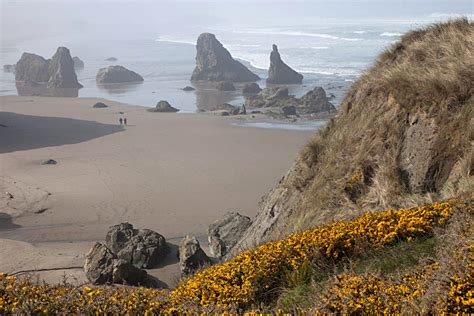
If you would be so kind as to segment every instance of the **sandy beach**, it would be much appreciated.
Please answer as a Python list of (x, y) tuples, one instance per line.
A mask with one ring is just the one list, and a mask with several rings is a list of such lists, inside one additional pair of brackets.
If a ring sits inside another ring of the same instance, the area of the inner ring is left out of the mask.
[[(269, 129), (235, 126), (232, 119), (212, 115), (151, 113), (142, 108), (92, 98), (57, 98), (5, 96), (0, 98), (0, 158), (2, 175), (0, 186), (0, 271), (11, 273), (22, 270), (59, 268), (55, 270), (37, 273), (48, 282), (58, 282), (65, 276), (72, 282), (86, 282), (82, 269), (85, 255), (95, 241), (103, 240), (109, 226), (127, 221), (136, 227), (153, 229), (166, 237), (169, 242), (176, 245), (185, 234), (194, 234), (206, 247), (206, 227), (228, 211), (235, 211), (253, 217), (260, 199), (287, 171), (298, 152), (314, 132)], [(148, 272), (171, 285), (178, 272), (175, 254), (171, 254), (165, 264)], [(91, 106), (98, 101), (106, 102), (110, 107), (96, 110)], [(129, 125), (124, 127), (117, 124), (120, 116), (127, 117)], [(42, 165), (41, 161), (55, 159), (57, 165)]]

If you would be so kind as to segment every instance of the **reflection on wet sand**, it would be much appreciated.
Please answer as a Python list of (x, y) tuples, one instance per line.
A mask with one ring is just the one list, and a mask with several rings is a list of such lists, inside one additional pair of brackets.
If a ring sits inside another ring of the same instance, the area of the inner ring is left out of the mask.
[(78, 97), (79, 89), (75, 88), (49, 88), (44, 84), (33, 84), (35, 85), (21, 83), (17, 82), (16, 85), (17, 92), (19, 96), (37, 96), (60, 97)]
[(97, 86), (100, 90), (104, 90), (110, 94), (124, 94), (138, 89), (142, 83), (143, 82), (137, 82), (133, 83), (123, 83), (103, 84), (97, 84)]
[(194, 91), (196, 95), (196, 105), (199, 111), (207, 111), (212, 109), (219, 105), (226, 103), (231, 103), (237, 105), (244, 103), (244, 100), (241, 91), (237, 86), (237, 91), (220, 91), (215, 88), (215, 83), (205, 82), (194, 83), (196, 90)]

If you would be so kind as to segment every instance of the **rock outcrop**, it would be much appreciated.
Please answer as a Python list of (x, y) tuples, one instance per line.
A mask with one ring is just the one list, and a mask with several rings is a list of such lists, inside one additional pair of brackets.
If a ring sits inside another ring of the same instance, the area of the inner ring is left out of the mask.
[(153, 112), (172, 113), (177, 112), (180, 110), (170, 105), (170, 103), (164, 100), (162, 100), (158, 102), (155, 108), (146, 109), (148, 110), (146, 111)]
[(188, 275), (192, 274), (203, 266), (211, 264), (212, 262), (202, 249), (201, 250), (200, 244), (196, 237), (187, 235), (181, 242), (179, 248), (179, 263), (180, 269), (183, 275)]
[(85, 65), (84, 64), (84, 63), (79, 57), (75, 56), (73, 57), (74, 67), (77, 69), (83, 69)]
[(187, 86), (185, 87), (181, 90), (186, 91), (193, 91), (196, 89), (190, 86)]
[(242, 91), (243, 94), (256, 94), (262, 91), (262, 90), (258, 84), (254, 82), (250, 83), (246, 83), (243, 88)]
[(50, 77), (46, 87), (51, 88), (82, 88), (82, 85), (78, 83), (73, 60), (68, 49), (64, 47), (59, 47), (49, 63), (49, 69)]
[(86, 256), (84, 267), (84, 269), (87, 279), (94, 285), (118, 283), (116, 284), (141, 285), (147, 283), (148, 276), (146, 271), (137, 268), (125, 260), (119, 258), (104, 244), (96, 242)]
[(243, 82), (247, 82), (259, 80), (259, 77), (248, 69), (241, 63), (233, 59), (231, 55), (216, 38), (214, 34), (204, 33), (198, 37), (197, 44), (196, 66), (191, 77), (192, 82), (201, 80), (210, 81), (220, 81)]
[(123, 83), (130, 83), (141, 82), (145, 81), (141, 75), (122, 66), (116, 65), (115, 66), (111, 66), (104, 68), (100, 68), (96, 76), (96, 82), (100, 84)]
[(83, 87), (78, 82), (74, 67), (74, 63), (68, 49), (64, 47), (59, 47), (51, 60), (47, 60), (42, 57), (41, 56), (29, 53), (23, 53), (16, 65), (15, 80), (23, 85), (32, 87), (39, 85), (43, 85), (47, 88), (67, 88), (78, 89)]
[(316, 87), (304, 95), (303, 97), (299, 98), (289, 95), (288, 88), (282, 87), (268, 87), (257, 94), (245, 95), (245, 106), (249, 108), (283, 108), (288, 108), (294, 107), (298, 113), (303, 114), (309, 114), (335, 111), (334, 105), (329, 102), (326, 96), (324, 89), (320, 87)]
[(280, 54), (276, 45), (274, 43), (273, 48), (270, 57), (270, 66), (268, 72), (268, 77), (266, 82), (270, 84), (301, 84), (304, 76), (300, 74), (291, 68), (286, 64), (282, 60)]
[(372, 67), (353, 85), (339, 107), (338, 115), (313, 137), (287, 173), (262, 201), (254, 221), (234, 248), (233, 253), (266, 241), (278, 239), (294, 232), (337, 220), (350, 218), (364, 211), (406, 207), (416, 205), (427, 199), (441, 200), (467, 193), (472, 184), (473, 164), (472, 129), (474, 118), (474, 85), (470, 84), (474, 79), (471, 48), (473, 25), (469, 20), (456, 20), (410, 32), (404, 36), (388, 50), (382, 53)]
[(232, 82), (228, 81), (221, 81), (223, 82), (218, 82), (216, 86), (217, 90), (222, 91), (234, 91), (236, 90), (235, 87)]
[(214, 256), (220, 258), (226, 255), (229, 249), (231, 249), (242, 237), (244, 233), (251, 224), (251, 219), (236, 212), (229, 212), (221, 219), (216, 221), (209, 226), (208, 233), (209, 251)]
[(110, 57), (105, 60), (107, 61), (114, 62), (118, 60), (118, 59), (114, 57)]
[(138, 268), (153, 268), (165, 258), (169, 251), (169, 248), (163, 236), (151, 230), (145, 229), (134, 229), (132, 225), (128, 223), (122, 223), (118, 225), (112, 226), (106, 236), (106, 245), (112, 252), (116, 254), (119, 259), (123, 259)]
[(3, 71), (6, 73), (15, 73), (15, 64), (11, 65), (7, 64), (5, 65), (3, 65)]
[(30, 53), (23, 53), (20, 59), (16, 64), (15, 80), (18, 82), (31, 83), (47, 83), (50, 78), (50, 66), (49, 68), (50, 61), (38, 55)]

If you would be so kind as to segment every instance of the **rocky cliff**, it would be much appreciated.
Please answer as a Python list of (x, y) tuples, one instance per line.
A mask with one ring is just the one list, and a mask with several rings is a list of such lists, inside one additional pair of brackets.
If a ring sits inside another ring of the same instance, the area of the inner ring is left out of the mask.
[(259, 80), (259, 77), (248, 69), (238, 61), (234, 60), (229, 52), (216, 38), (214, 34), (204, 33), (198, 37), (197, 43), (196, 66), (193, 72), (191, 79), (193, 81), (203, 80), (208, 81), (219, 81), (242, 82), (247, 82)]
[(473, 187), (474, 99), (474, 25), (466, 20), (457, 20), (407, 33), (389, 49), (380, 55), (374, 66), (353, 85), (340, 106), (338, 116), (329, 122), (302, 151), (289, 171), (262, 201), (256, 218), (232, 253), (250, 246), (278, 238), (298, 230), (335, 220), (354, 216), (363, 210), (401, 207), (452, 196)]
[(303, 75), (302, 75), (291, 68), (285, 63), (282, 60), (280, 54), (278, 50), (277, 45), (273, 44), (273, 48), (270, 57), (270, 66), (268, 72), (268, 77), (266, 81), (271, 84), (298, 84), (302, 83)]

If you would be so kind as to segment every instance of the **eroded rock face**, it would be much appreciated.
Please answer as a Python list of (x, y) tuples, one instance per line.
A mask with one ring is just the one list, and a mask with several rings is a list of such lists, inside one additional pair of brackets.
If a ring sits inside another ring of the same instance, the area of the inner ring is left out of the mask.
[(225, 256), (230, 248), (231, 249), (240, 240), (244, 233), (251, 224), (251, 219), (236, 212), (229, 212), (221, 219), (216, 221), (209, 226), (208, 231), (208, 235), (209, 249), (212, 255), (219, 258)]
[(128, 223), (123, 223), (111, 227), (106, 237), (106, 244), (119, 259), (123, 259), (132, 264), (138, 268), (153, 268), (165, 258), (169, 251), (169, 248), (163, 236), (151, 230), (145, 229), (134, 229), (132, 225)]
[(114, 83), (125, 83), (142, 82), (145, 80), (139, 74), (133, 71), (129, 70), (122, 66), (116, 65), (115, 66), (111, 66), (104, 68), (99, 69), (98, 74), (97, 72), (96, 79), (97, 83), (103, 84)]
[(50, 77), (47, 86), (49, 88), (82, 88), (82, 85), (78, 83), (73, 60), (68, 49), (64, 47), (59, 47), (56, 52), (54, 56), (53, 56), (49, 65), (49, 69)]
[(274, 43), (273, 48), (270, 57), (270, 66), (268, 72), (268, 77), (266, 81), (271, 84), (298, 84), (302, 83), (303, 76), (291, 68), (286, 64), (282, 60), (280, 54), (276, 45)]
[(85, 65), (84, 64), (84, 63), (79, 57), (75, 56), (73, 57), (74, 67), (77, 69), (83, 69)]
[(198, 240), (193, 236), (187, 235), (181, 242), (179, 248), (179, 263), (180, 269), (183, 275), (188, 275), (192, 274), (199, 269), (204, 266), (212, 263), (209, 258), (201, 248)]
[(198, 37), (197, 44), (196, 66), (193, 72), (191, 79), (193, 81), (203, 80), (208, 81), (219, 81), (242, 82), (246, 82), (259, 80), (258, 76), (252, 72), (239, 62), (233, 59), (231, 55), (216, 38), (214, 34), (204, 33)]
[(113, 279), (112, 277), (113, 269), (113, 261), (117, 258), (115, 254), (108, 248), (103, 243), (96, 242), (86, 256), (84, 268), (85, 273), (87, 278), (91, 283), (96, 284), (102, 284), (111, 283)]
[(45, 59), (38, 55), (30, 53), (23, 53), (20, 59), (16, 64), (15, 80), (21, 82), (43, 83), (47, 83), (50, 78), (50, 71), (49, 67), (50, 61)]
[(157, 112), (170, 113), (177, 112), (180, 110), (170, 105), (170, 103), (164, 100), (162, 100), (158, 102), (155, 108), (151, 108), (147, 110), (150, 112)]

